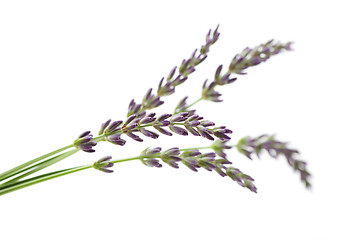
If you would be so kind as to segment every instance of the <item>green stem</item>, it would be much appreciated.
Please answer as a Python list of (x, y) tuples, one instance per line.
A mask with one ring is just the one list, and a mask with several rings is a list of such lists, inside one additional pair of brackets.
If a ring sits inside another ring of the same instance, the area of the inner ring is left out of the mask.
[(21, 172), (20, 170), (38, 162), (49, 157), (73, 147), (72, 143), (71, 145), (69, 145), (51, 152), (39, 157), (24, 163), (7, 171), (0, 174), (0, 181), (2, 181), (10, 177), (15, 175), (20, 172)]
[(69, 174), (90, 168), (92, 168), (92, 165), (85, 165), (83, 166), (77, 167), (59, 171), (54, 172), (35, 177), (30, 179), (24, 180), (14, 184), (15, 185), (8, 186), (3, 189), (0, 190), (0, 195), (3, 195), (23, 188), (42, 182), (52, 179)]
[[(45, 161), (38, 163), (34, 165), (29, 166), (11, 174), (12, 175), (7, 177), (9, 178), (19, 174), (27, 171), (34, 168), (39, 166), (44, 163), (52, 160), (53, 159), (62, 155), (66, 153), (62, 153), (58, 155), (45, 160)], [(0, 186), (3, 185), (2, 183)]]
[[(201, 97), (195, 101), (182, 110), (182, 111), (186, 111), (188, 109), (202, 100), (204, 99)], [(180, 112), (176, 112), (175, 110), (174, 114), (176, 114)]]
[[(0, 195), (2, 195), (21, 189), (35, 184), (53, 179), (61, 176), (91, 168), (93, 167), (92, 163), (91, 165), (85, 165), (77, 167), (61, 170), (41, 175), (28, 179), (17, 182), (12, 182), (8, 184), (5, 186), (0, 186)], [(136, 156), (136, 157), (129, 158), (116, 160), (111, 161), (111, 162), (116, 163), (124, 162), (128, 161), (137, 160), (141, 157), (140, 156)]]
[(0, 185), (0, 188), (6, 187), (7, 186), (18, 181), (19, 180), (34, 173), (52, 165), (74, 154), (79, 151), (78, 149), (74, 149), (49, 159), (43, 162), (31, 167), (27, 168), (27, 170), (34, 168), (33, 170), (27, 172)]
[[(31, 178), (16, 182), (12, 182), (5, 186), (0, 186), (0, 195), (3, 195), (23, 188), (42, 182), (49, 180), (72, 173), (80, 171), (91, 168), (93, 167), (92, 163), (91, 165), (86, 165), (57, 171), (48, 173)], [(135, 157), (115, 160), (110, 161), (110, 162), (115, 163), (125, 162), (140, 159), (140, 155)], [(207, 147), (189, 148), (180, 149), (180, 151), (183, 151), (199, 149), (209, 149), (212, 147), (210, 146)], [(161, 155), (159, 154), (154, 154), (156, 155), (150, 157), (158, 157)], [(71, 151), (67, 152), (70, 153)], [(77, 150), (72, 150), (75, 151)]]

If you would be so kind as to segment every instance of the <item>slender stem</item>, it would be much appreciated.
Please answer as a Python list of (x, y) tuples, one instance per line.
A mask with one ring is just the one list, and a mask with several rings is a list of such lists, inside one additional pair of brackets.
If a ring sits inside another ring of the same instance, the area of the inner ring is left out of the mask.
[(188, 148), (180, 149), (180, 151), (186, 151), (200, 149), (209, 149), (213, 148), (210, 146), (206, 146), (208, 147), (199, 147), (195, 148), (197, 147), (193, 148)]
[[(188, 109), (202, 100), (204, 99), (201, 97), (189, 105), (185, 108), (182, 110), (185, 111)], [(175, 110), (174, 114), (176, 114), (180, 112), (176, 112)]]
[(140, 159), (140, 156), (137, 156), (135, 157), (123, 159), (115, 160), (110, 161), (110, 162), (115, 163), (117, 163), (129, 161), (136, 160)]
[(1, 181), (10, 177), (14, 175), (24, 168), (31, 165), (36, 163), (40, 161), (56, 154), (64, 151), (68, 149), (73, 147), (72, 143), (71, 145), (69, 145), (51, 152), (34, 159), (24, 163), (7, 171), (0, 174), (0, 181)]
[(186, 107), (185, 110), (191, 107), (196, 104), (202, 100), (204, 99), (201, 97), (198, 99), (197, 100)]
[[(3, 195), (23, 188), (42, 182), (49, 180), (72, 173), (80, 171), (91, 168), (94, 166), (91, 164), (89, 165), (85, 165), (77, 167), (62, 170), (44, 174), (28, 179), (18, 182), (12, 182), (2, 188), (0, 188), (0, 195)], [(111, 161), (111, 162), (116, 163), (124, 162), (133, 160), (137, 160), (141, 157), (140, 156), (136, 156), (136, 157), (129, 158), (116, 160)]]
[[(6, 178), (8, 178), (12, 177), (21, 173), (25, 172), (29, 170), (37, 167), (46, 162), (51, 161), (51, 160), (56, 158), (66, 153), (62, 153), (58, 155), (45, 160), (42, 162), (36, 163), (38, 164), (31, 165), (18, 171), (13, 173)], [(3, 185), (2, 183), (0, 186)]]
[(78, 167), (77, 167), (46, 174), (29, 179), (19, 182), (13, 185), (0, 190), (0, 195), (2, 195), (21, 189), (38, 183), (62, 176), (72, 173), (87, 169), (92, 168), (92, 165), (86, 165)]
[(54, 157), (45, 161), (41, 163), (36, 165), (36, 167), (32, 170), (25, 173), (0, 185), (0, 189), (1, 188), (8, 186), (8, 185), (16, 182), (21, 179), (34, 173), (52, 165), (74, 154), (79, 151), (78, 149), (74, 149), (67, 152)]
[[(66, 175), (76, 172), (91, 168), (93, 167), (92, 163), (91, 165), (85, 165), (67, 169), (57, 171), (48, 173), (31, 178), (16, 182), (11, 182), (7, 185), (5, 186), (0, 186), (0, 195), (3, 195), (23, 188), (42, 182), (55, 178)], [(140, 159), (140, 156), (139, 156), (134, 157), (109, 161), (113, 163), (117, 163), (129, 161), (136, 160)], [(209, 149), (212, 147), (210, 146), (206, 147), (197, 147), (180, 149), (180, 151), (184, 151), (198, 149)], [(150, 157), (159, 157), (160, 155), (161, 154), (156, 154), (152, 156)], [(73, 154), (77, 150), (72, 150), (74, 151)], [(73, 151), (71, 151), (67, 152), (69, 153)]]

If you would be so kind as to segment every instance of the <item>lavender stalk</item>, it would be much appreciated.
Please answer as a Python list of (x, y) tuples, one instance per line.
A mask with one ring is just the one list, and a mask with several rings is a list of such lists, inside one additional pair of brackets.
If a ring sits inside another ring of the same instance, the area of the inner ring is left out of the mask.
[(215, 90), (215, 86), (220, 86), (230, 84), (238, 79), (232, 75), (244, 75), (246, 74), (245, 70), (249, 68), (260, 64), (267, 61), (271, 57), (280, 53), (280, 52), (293, 50), (291, 48), (292, 42), (288, 42), (284, 44), (271, 40), (263, 44), (261, 44), (253, 48), (246, 48), (239, 54), (235, 55), (229, 66), (227, 71), (223, 74), (221, 73), (223, 69), (223, 65), (220, 65), (217, 69), (215, 73), (214, 80), (210, 82), (206, 79), (202, 88), (202, 96), (197, 100), (189, 105), (186, 103), (187, 97), (181, 100), (175, 110), (175, 113), (180, 112), (189, 111), (189, 108), (202, 100), (207, 100), (215, 102), (219, 102), (223, 101), (220, 98), (222, 94)]
[[(167, 113), (159, 115), (155, 113), (146, 111), (158, 107), (164, 103), (161, 98), (173, 94), (177, 86), (183, 84), (191, 73), (195, 72), (195, 67), (205, 60), (210, 48), (217, 40), (220, 34), (217, 27), (214, 31), (210, 30), (206, 37), (206, 42), (201, 48), (198, 54), (196, 49), (189, 58), (183, 60), (180, 66), (172, 69), (166, 79), (162, 77), (156, 94), (150, 88), (143, 98), (142, 103), (138, 104), (133, 100), (129, 103), (127, 119), (114, 121), (108, 120), (102, 124), (96, 138), (90, 131), (86, 131), (81, 134), (69, 145), (29, 161), (0, 174), (0, 195), (21, 189), (38, 183), (69, 174), (91, 168), (107, 173), (113, 173), (112, 167), (116, 163), (137, 160), (149, 167), (161, 168), (163, 164), (178, 169), (182, 164), (196, 173), (200, 169), (217, 172), (222, 177), (228, 177), (253, 192), (257, 192), (253, 178), (243, 173), (228, 160), (225, 151), (235, 147), (243, 154), (251, 159), (255, 153), (259, 158), (261, 152), (266, 151), (274, 158), (283, 156), (294, 170), (300, 173), (301, 180), (307, 188), (311, 186), (309, 179), (310, 175), (304, 161), (298, 160), (298, 151), (287, 147), (287, 143), (276, 140), (273, 136), (263, 135), (256, 138), (247, 137), (242, 139), (235, 145), (228, 145), (232, 131), (224, 126), (218, 126), (213, 122), (188, 109), (201, 100), (208, 100), (220, 103), (221, 94), (215, 90), (215, 87), (232, 83), (237, 79), (231, 74), (244, 74), (247, 68), (257, 65), (284, 50), (291, 50), (291, 43), (282, 44), (271, 41), (258, 46), (253, 49), (247, 48), (241, 53), (235, 56), (226, 72), (222, 74), (222, 64), (217, 69), (213, 81), (208, 84), (206, 80), (203, 86), (202, 97), (188, 106), (186, 97), (181, 100), (175, 110), (174, 114)], [(144, 150), (140, 155), (135, 157), (115, 160), (110, 156), (103, 157), (94, 163), (43, 174), (33, 177), (28, 177), (74, 154), (80, 150), (89, 153), (93, 153), (98, 143), (103, 141), (122, 146), (126, 144), (127, 138), (142, 143), (144, 137), (158, 139), (161, 134), (170, 136), (174, 134), (184, 136), (190, 135), (203, 137), (214, 142), (211, 146), (205, 147), (182, 149), (175, 147), (163, 151), (160, 147)], [(212, 152), (201, 152), (205, 149), (212, 149)]]
[[(175, 66), (170, 72), (166, 78), (162, 78), (158, 86), (157, 94), (153, 94), (151, 87), (145, 95), (141, 104), (137, 104), (133, 99), (130, 103), (128, 109), (128, 116), (135, 114), (142, 114), (144, 110), (149, 110), (158, 107), (164, 103), (161, 99), (161, 97), (171, 95), (175, 92), (175, 88), (180, 85), (184, 83), (188, 78), (188, 76), (196, 70), (195, 67), (201, 63), (207, 58), (210, 47), (217, 41), (220, 35), (218, 31), (219, 26), (213, 31), (209, 30), (207, 35), (205, 44), (201, 46), (199, 53), (197, 53), (197, 49), (191, 54), (190, 58), (183, 60), (179, 68), (178, 67)], [(178, 69), (178, 73), (176, 75), (177, 67)]]

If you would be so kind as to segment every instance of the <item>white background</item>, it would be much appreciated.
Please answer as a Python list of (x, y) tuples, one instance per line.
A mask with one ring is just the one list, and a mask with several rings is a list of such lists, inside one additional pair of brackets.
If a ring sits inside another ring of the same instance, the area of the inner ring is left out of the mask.
[[(360, 20), (356, 1), (94, 1), (73, 1), (0, 1), (0, 100), (1, 112), (0, 125), (1, 171), (50, 151), (71, 143), (84, 130), (98, 131), (100, 124), (108, 119), (124, 119), (129, 101), (133, 98), (140, 101), (149, 87), (156, 88), (160, 79), (203, 43), (208, 29), (220, 24), (221, 39), (211, 48), (208, 58), (184, 85), (179, 86), (173, 96), (165, 98), (166, 102), (156, 113), (171, 112), (180, 98), (188, 94), (193, 101), (199, 97), (203, 80), (212, 78), (218, 64), (228, 64), (234, 55), (247, 46), (252, 47), (273, 38), (283, 41), (294, 41), (294, 51), (281, 54), (260, 65), (248, 70), (248, 75), (242, 76), (233, 85), (217, 89), (223, 94), (224, 103), (201, 102), (197, 106), (199, 113), (221, 125), (225, 125), (234, 130), (233, 143), (243, 136), (256, 136), (263, 133), (276, 134), (280, 140), (289, 141), (292, 147), (299, 149), (312, 174), (313, 190), (308, 192), (299, 181), (299, 176), (288, 167), (284, 159), (274, 160), (264, 155), (261, 160), (249, 161), (234, 151), (229, 155), (236, 166), (253, 177), (258, 188), (258, 194), (251, 193), (230, 180), (205, 171), (194, 173), (183, 166), (178, 170), (165, 166), (161, 169), (148, 168), (135, 161), (116, 165), (114, 174), (104, 174), (93, 169), (46, 182), (0, 197), (0, 239), (305, 239), (360, 239), (359, 227), (359, 121), (359, 47), (358, 24)], [(95, 154), (80, 153), (51, 168), (51, 170), (91, 163), (103, 156), (112, 155), (115, 159), (134, 156), (147, 147), (183, 147), (206, 146), (210, 142), (196, 137), (162, 136), (157, 140), (146, 139), (141, 145), (129, 139), (124, 148), (105, 143), (98, 144)]]

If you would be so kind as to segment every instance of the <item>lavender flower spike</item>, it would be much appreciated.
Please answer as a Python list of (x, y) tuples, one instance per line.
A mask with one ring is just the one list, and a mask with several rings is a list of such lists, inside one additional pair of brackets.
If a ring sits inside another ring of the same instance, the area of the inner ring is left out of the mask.
[(111, 173), (114, 171), (108, 168), (112, 167), (115, 164), (111, 162), (109, 162), (112, 158), (111, 156), (107, 156), (100, 159), (96, 162), (93, 164), (93, 168), (104, 172), (107, 173)]
[(274, 136), (266, 135), (262, 135), (255, 138), (247, 137), (243, 138), (237, 143), (236, 147), (238, 151), (246, 156), (250, 159), (252, 159), (252, 155), (255, 154), (259, 157), (262, 151), (266, 151), (270, 156), (274, 158), (278, 158), (280, 156), (284, 156), (290, 166), (296, 171), (300, 173), (301, 180), (307, 188), (311, 187), (309, 179), (311, 175), (306, 168), (306, 163), (303, 161), (297, 159), (298, 151), (294, 149), (288, 148), (287, 143), (276, 140)]
[(93, 141), (92, 142), (93, 137), (92, 133), (91, 135), (90, 132), (91, 131), (87, 131), (83, 133), (74, 141), (73, 146), (83, 151), (91, 153), (96, 151), (95, 150), (91, 148), (97, 145), (97, 143)]
[(154, 149), (146, 148), (145, 151), (144, 149), (140, 155), (140, 159), (143, 164), (149, 167), (153, 167), (160, 168), (163, 166), (159, 163), (159, 160), (154, 157), (159, 157), (155, 155), (157, 155), (160, 153), (161, 149), (162, 148), (158, 147), (156, 148), (152, 148)]
[(178, 164), (176, 163), (182, 160), (179, 156), (180, 154), (179, 148), (171, 148), (164, 152), (160, 155), (161, 160), (168, 164), (170, 166), (174, 168), (179, 168)]

